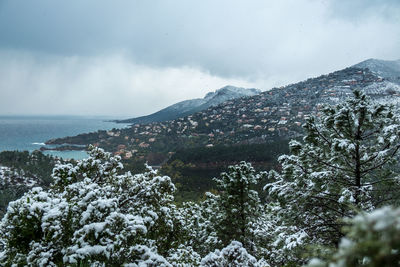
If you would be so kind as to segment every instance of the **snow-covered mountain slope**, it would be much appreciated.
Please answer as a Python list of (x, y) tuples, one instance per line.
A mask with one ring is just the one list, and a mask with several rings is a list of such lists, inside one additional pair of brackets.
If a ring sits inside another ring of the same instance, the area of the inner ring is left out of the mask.
[(396, 83), (400, 85), (400, 60), (389, 61), (385, 60), (373, 59), (369, 59), (352, 66), (354, 67), (363, 68), (367, 68), (374, 73), (392, 82)]
[(257, 94), (261, 93), (261, 91), (253, 88), (249, 89), (239, 87), (229, 86), (229, 85), (224, 87), (213, 92), (208, 93), (203, 99), (207, 101), (202, 105), (205, 105), (207, 109), (208, 107), (217, 105), (227, 101), (230, 100), (242, 97), (251, 96), (257, 95)]
[(208, 108), (211, 106), (215, 106), (227, 101), (238, 98), (243, 97), (253, 96), (262, 92), (258, 89), (250, 88), (250, 89), (232, 86), (229, 85), (212, 92), (207, 93), (205, 97), (203, 98), (194, 99), (182, 101), (172, 105), (157, 112), (149, 115), (130, 119), (117, 121), (117, 122), (128, 123), (143, 123), (160, 122), (170, 120), (189, 115), (194, 113)]
[[(231, 86), (226, 86), (220, 89), (219, 89), (214, 92), (210, 92), (203, 98), (187, 100), (177, 103), (152, 114), (145, 116), (124, 120), (116, 121), (118, 122), (138, 124), (136, 123), (146, 123), (167, 121), (190, 115), (196, 112), (205, 110), (211, 106), (216, 106), (229, 100), (247, 96), (254, 96), (260, 93), (262, 91), (255, 89), (249, 89)], [(362, 69), (366, 69), (366, 68), (376, 76), (382, 77), (385, 83), (380, 83), (365, 89), (373, 91), (380, 90), (398, 91), (396, 85), (400, 85), (400, 60), (389, 61), (376, 59), (369, 59), (352, 66), (353, 68)], [(381, 95), (381, 98), (388, 98)], [(348, 82), (351, 86), (351, 81)]]

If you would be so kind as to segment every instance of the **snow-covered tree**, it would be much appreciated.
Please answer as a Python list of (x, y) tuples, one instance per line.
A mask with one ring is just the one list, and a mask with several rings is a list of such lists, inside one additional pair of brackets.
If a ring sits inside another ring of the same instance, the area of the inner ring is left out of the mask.
[(228, 245), (231, 241), (235, 240), (241, 242), (245, 248), (251, 252), (255, 251), (254, 234), (255, 225), (261, 210), (260, 200), (257, 192), (252, 188), (260, 181), (261, 175), (256, 173), (250, 163), (242, 162), (240, 164), (228, 167), (228, 172), (221, 173), (220, 177), (214, 179), (220, 192), (216, 200), (218, 209), (214, 216), (215, 220), (214, 228), (218, 238), (224, 246)]
[[(220, 177), (215, 179), (219, 192), (215, 194), (208, 192), (205, 196), (206, 198), (198, 204), (192, 203), (185, 203), (180, 209), (180, 219), (183, 223), (187, 238), (185, 244), (191, 247), (203, 257), (211, 251), (222, 248), (228, 245), (233, 241), (241, 242), (244, 248), (251, 253), (259, 253), (255, 230), (261, 226), (260, 215), (262, 211), (258, 193), (253, 189), (260, 179), (262, 174), (257, 174), (250, 163), (242, 162), (234, 166), (229, 166), (227, 172), (221, 173)], [(266, 239), (262, 236), (262, 240)]]
[(123, 167), (119, 157), (113, 157), (99, 148), (91, 147), (90, 157), (76, 164), (58, 165), (53, 172), (54, 183), (47, 192), (37, 187), (27, 193), (20, 199), (11, 203), (0, 225), (0, 243), (1, 249), (0, 262), (4, 267), (12, 264), (42, 266), (97, 264), (103, 265), (144, 264), (148, 266), (171, 266), (165, 258), (171, 249), (178, 248), (180, 227), (179, 216), (175, 216), (176, 209), (172, 202), (175, 189), (169, 177), (160, 177), (151, 169), (144, 173), (135, 175), (129, 173), (118, 174)]
[(184, 203), (179, 209), (180, 216), (180, 220), (183, 224), (182, 229), (182, 234), (185, 236), (184, 243), (187, 247), (191, 247), (202, 256), (217, 248), (222, 247), (222, 243), (219, 239), (215, 227), (219, 221), (219, 204), (218, 206), (219, 196), (210, 193), (206, 193), (206, 199), (200, 202), (199, 204), (191, 202)]
[(288, 225), (281, 222), (279, 217), (277, 217), (274, 209), (279, 208), (267, 202), (264, 207), (264, 208), (257, 221), (256, 227), (253, 229), (256, 247), (256, 250), (253, 255), (260, 259), (264, 259), (272, 266), (292, 266), (291, 263), (297, 266), (307, 262), (307, 260), (303, 260), (304, 256), (304, 247), (308, 244), (309, 236), (300, 228), (294, 225)]
[(351, 225), (347, 230), (346, 236), (341, 240), (338, 251), (332, 256), (330, 260), (325, 261), (314, 259), (307, 265), (310, 267), (329, 267), (356, 266), (383, 267), (396, 266), (400, 266), (400, 208), (396, 209), (388, 206), (386, 206), (366, 214), (360, 214), (353, 218), (347, 220)]
[(267, 266), (269, 265), (263, 265), (259, 264), (255, 257), (248, 253), (246, 249), (242, 245), (239, 241), (233, 241), (221, 250), (216, 250), (210, 253), (204, 257), (201, 261), (201, 266), (208, 267), (215, 267), (219, 266), (223, 267), (232, 266), (241, 266), (246, 267)]
[(182, 245), (175, 249), (171, 249), (169, 252), (169, 255), (167, 259), (169, 263), (176, 267), (180, 267), (193, 266), (193, 267), (200, 266), (201, 258), (201, 256), (195, 251), (194, 251), (192, 247), (184, 245)]
[(369, 211), (384, 204), (396, 201), (399, 190), (399, 179), (394, 167), (397, 162), (396, 158), (400, 145), (400, 123), (392, 106), (374, 103), (366, 96), (358, 91), (354, 91), (354, 97), (341, 104), (334, 106), (326, 106), (321, 112), (320, 117), (311, 117), (305, 124), (305, 136), (302, 143), (295, 141), (290, 142), (291, 155), (284, 155), (279, 158), (282, 168), (282, 172), (271, 171), (269, 175), (271, 182), (264, 187), (268, 192), (270, 201), (275, 201), (279, 207), (276, 211), (276, 215), (284, 225), (294, 225), (310, 237), (310, 242), (317, 244), (337, 244), (342, 236), (342, 218), (354, 215), (357, 210)]

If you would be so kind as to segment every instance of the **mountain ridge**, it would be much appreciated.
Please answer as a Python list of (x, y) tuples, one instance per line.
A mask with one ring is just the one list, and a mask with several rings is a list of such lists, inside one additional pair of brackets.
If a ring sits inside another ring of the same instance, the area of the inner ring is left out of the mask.
[(354, 90), (359, 90), (364, 92), (376, 101), (400, 105), (400, 86), (378, 75), (367, 68), (350, 67), (296, 83), (262, 92), (253, 96), (238, 98), (226, 101), (216, 106), (211, 106), (204, 110), (168, 121), (143, 124), (135, 124), (128, 128), (105, 131), (49, 140), (46, 144), (72, 144), (83, 145), (94, 144), (126, 159), (146, 160), (159, 166), (173, 154), (183, 149), (209, 148), (215, 146), (227, 146), (264, 144), (301, 137), (303, 130), (301, 126), (309, 116), (317, 116), (325, 104), (336, 104), (351, 96)]
[(159, 122), (176, 119), (177, 118), (186, 116), (202, 110), (206, 109), (211, 106), (215, 106), (228, 100), (243, 97), (252, 96), (261, 93), (261, 90), (253, 88), (249, 88), (237, 87), (228, 85), (213, 92), (208, 92), (204, 98), (199, 98), (186, 100), (176, 103), (149, 115), (141, 116), (139, 117), (121, 120), (115, 120), (115, 122), (120, 123), (133, 123), (131, 124), (144, 123)]
[(388, 80), (389, 81), (400, 85), (400, 59), (396, 60), (382, 60), (378, 59), (370, 58), (354, 65), (351, 67), (366, 68), (367, 68), (374, 73)]

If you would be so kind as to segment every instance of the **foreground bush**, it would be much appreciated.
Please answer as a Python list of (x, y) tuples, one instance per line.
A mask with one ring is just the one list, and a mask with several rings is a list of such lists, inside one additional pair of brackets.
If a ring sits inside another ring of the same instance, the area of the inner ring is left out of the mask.
[(54, 183), (48, 192), (36, 187), (20, 199), (10, 204), (7, 212), (0, 225), (2, 251), (0, 255), (1, 265), (8, 266), (12, 264), (42, 266), (52, 266), (68, 264), (76, 265), (101, 263), (119, 265), (128, 263), (154, 265), (169, 265), (163, 256), (176, 245), (174, 235), (179, 228), (174, 219), (180, 217), (174, 215), (175, 207), (172, 203), (175, 188), (168, 177), (160, 177), (150, 169), (146, 173), (135, 175), (128, 173), (117, 175), (122, 168), (119, 157), (114, 157), (100, 149), (92, 147), (89, 158), (80, 162), (76, 165), (57, 165), (53, 172)]
[(395, 209), (390, 207), (384, 207), (367, 214), (361, 214), (347, 221), (352, 225), (348, 228), (346, 237), (342, 238), (338, 251), (332, 257), (330, 261), (326, 262), (315, 259), (310, 262), (309, 267), (327, 267), (356, 266), (382, 267), (387, 266), (400, 266), (400, 208)]

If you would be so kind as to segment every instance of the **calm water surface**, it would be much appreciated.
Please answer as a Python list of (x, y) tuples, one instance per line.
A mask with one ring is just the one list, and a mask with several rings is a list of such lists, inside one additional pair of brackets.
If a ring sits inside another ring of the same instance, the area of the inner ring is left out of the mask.
[[(99, 130), (108, 130), (114, 128), (122, 128), (128, 126), (123, 124), (118, 124), (107, 121), (116, 118), (96, 117), (64, 116), (0, 116), (0, 151), (11, 150), (17, 150), (22, 151), (26, 150), (31, 151), (38, 149), (49, 139), (76, 135), (82, 133), (93, 132)], [(45, 151), (46, 154), (67, 158), (81, 159), (87, 156), (86, 151)]]

